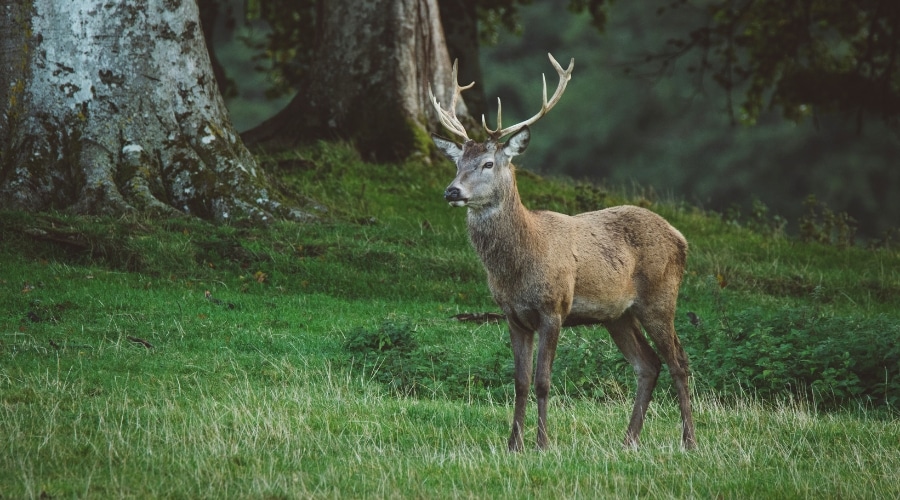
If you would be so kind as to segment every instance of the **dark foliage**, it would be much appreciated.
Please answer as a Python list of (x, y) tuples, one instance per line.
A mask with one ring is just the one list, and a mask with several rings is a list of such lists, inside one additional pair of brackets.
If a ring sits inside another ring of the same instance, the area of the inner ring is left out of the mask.
[[(696, 51), (702, 54), (699, 63), (689, 67), (690, 71), (709, 76), (729, 93), (744, 93), (739, 119), (754, 123), (766, 109), (780, 108), (786, 118), (797, 121), (817, 111), (840, 111), (853, 115), (860, 125), (866, 115), (876, 116), (895, 126), (900, 116), (900, 4), (894, 0), (809, 0), (797, 2), (785, 2), (778, 0), (719, 0), (705, 6), (705, 23), (685, 36), (669, 39), (666, 50), (653, 58), (664, 66), (687, 53)], [(667, 7), (673, 9), (688, 9), (686, 0), (676, 0)], [(668, 8), (662, 7), (658, 12), (662, 14)]]
[(790, 396), (813, 401), (821, 408), (833, 409), (854, 401), (864, 401), (875, 405), (896, 408), (900, 402), (900, 347), (895, 340), (900, 337), (900, 327), (889, 318), (880, 315), (864, 319), (827, 316), (808, 308), (792, 308), (776, 311), (755, 308), (744, 310), (693, 326), (686, 320), (680, 331), (691, 331), (690, 341), (686, 345), (694, 363), (698, 386), (718, 394), (750, 392), (765, 400), (781, 399)]
[[(677, 327), (684, 337), (697, 391), (721, 396), (750, 393), (764, 401), (776, 401), (791, 398), (813, 401), (819, 409), (832, 410), (842, 408), (853, 402), (896, 409), (900, 402), (900, 327), (889, 318), (881, 315), (865, 319), (828, 316), (812, 308), (788, 308), (780, 311), (752, 308), (732, 313), (721, 306), (718, 318), (704, 319), (688, 315), (678, 321)], [(458, 352), (417, 340), (417, 332), (408, 324), (383, 323), (378, 329), (358, 329), (349, 334), (344, 344), (345, 360), (349, 366), (361, 368), (367, 376), (402, 394), (419, 397), (447, 397), (457, 399), (494, 399), (506, 397), (510, 393), (512, 381), (511, 355), (508, 345), (499, 345), (483, 360), (473, 360)], [(635, 386), (631, 370), (603, 329), (569, 329), (562, 337), (554, 367), (554, 393), (568, 397), (601, 400), (630, 398)], [(669, 391), (670, 384), (665, 369), (659, 387)]]

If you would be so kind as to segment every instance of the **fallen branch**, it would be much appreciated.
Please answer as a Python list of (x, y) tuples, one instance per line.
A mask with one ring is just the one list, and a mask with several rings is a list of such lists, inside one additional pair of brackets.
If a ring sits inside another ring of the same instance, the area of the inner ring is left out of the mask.
[(461, 322), (488, 323), (496, 323), (506, 319), (505, 315), (496, 313), (486, 312), (484, 313), (463, 313), (452, 316), (451, 317), (456, 319)]
[(154, 346), (147, 341), (136, 337), (130, 336), (125, 337), (130, 341), (141, 345), (148, 349), (152, 349)]

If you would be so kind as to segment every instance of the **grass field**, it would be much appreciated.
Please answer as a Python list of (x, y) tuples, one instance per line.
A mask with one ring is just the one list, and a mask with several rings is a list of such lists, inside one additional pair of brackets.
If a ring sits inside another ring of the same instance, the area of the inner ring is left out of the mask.
[[(505, 451), (511, 412), (510, 356), (504, 324), (458, 322), (453, 314), (495, 312), (480, 265), (466, 238), (463, 211), (448, 209), (439, 196), (452, 175), (451, 166), (414, 160), (402, 165), (363, 164), (346, 146), (321, 144), (266, 161), (285, 187), (310, 196), (326, 208), (317, 224), (276, 223), (268, 227), (216, 227), (194, 220), (101, 219), (55, 214), (0, 213), (0, 498), (137, 497), (222, 498), (549, 497), (900, 498), (900, 422), (897, 418), (900, 321), (900, 255), (896, 249), (843, 248), (784, 237), (763, 219), (737, 223), (640, 190), (623, 191), (519, 174), (525, 204), (572, 213), (626, 202), (642, 204), (666, 216), (692, 244), (676, 325), (693, 363), (698, 451), (681, 451), (679, 415), (663, 376), (637, 451), (622, 449), (634, 377), (601, 328), (563, 332), (550, 407), (551, 449), (511, 455)], [(528, 442), (535, 442), (534, 404), (526, 421)]]

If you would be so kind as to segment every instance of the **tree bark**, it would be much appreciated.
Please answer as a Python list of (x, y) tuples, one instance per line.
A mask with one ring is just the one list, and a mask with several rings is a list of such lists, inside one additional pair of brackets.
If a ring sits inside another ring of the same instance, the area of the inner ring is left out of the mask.
[(195, 0), (69, 0), (61, 3), (55, 0), (0, 0), (0, 104), (4, 111), (0, 121), (0, 207), (26, 210), (66, 209), (84, 214), (120, 214), (132, 212), (185, 213), (222, 222), (242, 216), (264, 221), (274, 216), (302, 218), (303, 213), (283, 207), (266, 177), (233, 128), (214, 79)]
[[(451, 68), (436, 0), (330, 0), (323, 5), (321, 18), (319, 56), (305, 80), (299, 85), (298, 94), (285, 109), (259, 126), (244, 133), (245, 142), (257, 144), (283, 146), (314, 138), (338, 137), (352, 140), (364, 156), (380, 159), (397, 159), (431, 149), (428, 132), (441, 130), (428, 95), (429, 84), (440, 102), (447, 103), (452, 95)], [(467, 115), (464, 103), (460, 102), (457, 112), (460, 116)]]

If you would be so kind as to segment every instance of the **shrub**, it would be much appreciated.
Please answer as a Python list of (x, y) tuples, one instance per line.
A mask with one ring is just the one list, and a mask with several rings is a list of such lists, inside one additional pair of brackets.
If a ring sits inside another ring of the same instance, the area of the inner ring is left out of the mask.
[(415, 349), (418, 345), (413, 337), (411, 327), (407, 324), (384, 323), (381, 327), (373, 331), (362, 328), (356, 329), (349, 334), (344, 344), (344, 348), (351, 353), (364, 354), (376, 352), (395, 351), (393, 352), (407, 353)]
[(900, 347), (895, 340), (900, 337), (900, 326), (883, 315), (864, 319), (824, 316), (813, 308), (805, 307), (776, 311), (753, 308), (730, 315), (726, 320), (682, 325), (682, 329), (695, 328), (691, 342), (685, 346), (692, 358), (695, 373), (701, 374), (701, 384), (717, 394), (749, 389), (763, 399), (776, 399), (790, 395), (812, 399), (822, 408), (834, 408), (859, 399), (896, 408), (900, 402)]
[(801, 240), (808, 242), (813, 241), (837, 246), (841, 248), (846, 248), (853, 245), (858, 224), (856, 220), (845, 212), (835, 213), (823, 203), (819, 202), (813, 194), (806, 198), (803, 204), (807, 212), (799, 219), (800, 233)]

